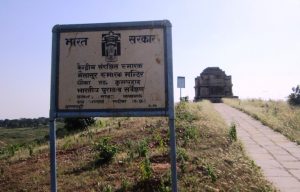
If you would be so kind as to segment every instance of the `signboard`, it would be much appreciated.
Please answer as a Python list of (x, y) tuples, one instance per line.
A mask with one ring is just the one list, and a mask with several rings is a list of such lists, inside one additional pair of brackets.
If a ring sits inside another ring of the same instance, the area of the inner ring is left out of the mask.
[(177, 88), (185, 88), (185, 77), (179, 76), (177, 78)]
[(50, 106), (50, 118), (49, 116), (50, 137), (51, 192), (57, 192), (56, 157), (56, 126), (55, 119), (59, 117), (94, 117), (117, 116), (169, 116), (170, 138), (170, 149), (172, 180), (172, 191), (177, 192), (176, 151), (175, 119), (174, 110), (171, 30), (171, 23), (166, 20), (162, 21), (132, 22), (97, 24), (61, 25), (56, 25), (53, 29)]
[(124, 111), (124, 116), (131, 112), (139, 111), (144, 113), (150, 110), (152, 114), (167, 115), (171, 88), (169, 83), (172, 83), (171, 43), (170, 30), (171, 24), (167, 21), (152, 21), (150, 22), (136, 22), (101, 24), (65, 25), (56, 25), (53, 30), (55, 44), (53, 47), (54, 56), (52, 67), (53, 79), (55, 100), (53, 108), (60, 114), (64, 112), (80, 112), (81, 116), (85, 112), (103, 112), (121, 116)]

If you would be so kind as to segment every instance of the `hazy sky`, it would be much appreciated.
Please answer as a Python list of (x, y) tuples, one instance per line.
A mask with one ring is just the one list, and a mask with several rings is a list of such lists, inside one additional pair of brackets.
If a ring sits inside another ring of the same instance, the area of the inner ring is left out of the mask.
[(179, 0), (154, 0), (148, 1), (136, 0), (84, 1), (66, 0), (62, 1), (54, 0), (48, 1), (28, 0), (24, 1), (8, 0), (0, 0), (0, 22), (1, 26), (0, 35), (0, 56), (1, 60), (0, 81), (0, 119), (11, 118), (48, 116), (49, 107), (52, 28), (55, 24), (70, 24), (157, 20), (168, 19), (172, 22), (173, 42), (173, 52), (174, 86), (175, 100), (179, 99), (179, 91), (176, 87), (177, 76), (186, 76), (186, 88), (182, 90), (184, 96), (194, 97), (194, 79), (207, 67), (217, 66), (224, 70), (227, 75), (232, 75), (233, 93), (241, 98), (248, 98), (285, 99), (291, 92), (291, 88), (300, 83), (300, 0)]

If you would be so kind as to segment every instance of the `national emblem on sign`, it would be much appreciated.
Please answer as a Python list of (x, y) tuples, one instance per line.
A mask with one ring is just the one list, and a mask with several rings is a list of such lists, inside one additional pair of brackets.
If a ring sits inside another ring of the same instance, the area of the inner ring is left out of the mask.
[(117, 56), (120, 56), (121, 52), (120, 41), (121, 36), (120, 33), (115, 33), (111, 31), (110, 32), (106, 34), (102, 34), (102, 56), (105, 56), (105, 60), (108, 62), (113, 62), (117, 61)]

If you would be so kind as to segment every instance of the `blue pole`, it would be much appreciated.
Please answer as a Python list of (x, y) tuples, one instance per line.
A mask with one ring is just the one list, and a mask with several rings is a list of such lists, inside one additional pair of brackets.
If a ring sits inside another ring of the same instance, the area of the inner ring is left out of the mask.
[(166, 48), (167, 52), (165, 56), (166, 56), (166, 60), (168, 67), (168, 111), (169, 120), (170, 138), (170, 150), (171, 166), (172, 192), (177, 192), (177, 184), (176, 153), (176, 143), (175, 122), (174, 103), (173, 82), (173, 75), (172, 54), (172, 38), (171, 23), (168, 21), (165, 22), (166, 26), (167, 26), (165, 31), (166, 43)]
[(170, 148), (171, 166), (172, 184), (172, 192), (177, 192), (177, 180), (176, 157), (176, 139), (175, 126), (175, 122), (174, 118), (169, 118), (170, 138)]
[(59, 27), (58, 25), (53, 27), (52, 32), (53, 33), (52, 38), (52, 45), (51, 66), (51, 80), (50, 101), (50, 109), (49, 118), (49, 122), (50, 150), (50, 166), (51, 192), (55, 192), (57, 191), (57, 187), (56, 160), (56, 120), (55, 120), (57, 116), (56, 111), (56, 93), (57, 75), (57, 68), (56, 68), (58, 60), (57, 61), (58, 55), (58, 49), (59, 31)]
[(55, 120), (54, 118), (50, 118), (50, 164), (51, 182), (51, 192), (56, 192), (57, 190), (57, 180), (56, 175), (57, 177), (56, 170), (56, 125)]

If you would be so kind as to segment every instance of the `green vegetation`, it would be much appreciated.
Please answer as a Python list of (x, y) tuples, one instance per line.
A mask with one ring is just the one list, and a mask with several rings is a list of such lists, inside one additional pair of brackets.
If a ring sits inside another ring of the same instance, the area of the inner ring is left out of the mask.
[(274, 101), (272, 100), (266, 101), (259, 99), (250, 99), (246, 100), (232, 99), (223, 99), (224, 103), (236, 108), (248, 114), (254, 118), (262, 122), (262, 124), (266, 125), (288, 137), (292, 141), (294, 141), (300, 144), (300, 108), (291, 106), (287, 102), (281, 101)]
[[(19, 155), (23, 153), (27, 153), (32, 156), (38, 147), (46, 144), (49, 139), (49, 129), (48, 125), (42, 125), (40, 123), (38, 127), (19, 127), (21, 128), (13, 127), (6, 128), (0, 127), (0, 159), (7, 158), (15, 155), (15, 154)], [(22, 122), (31, 121), (31, 119), (22, 119), (18, 120), (7, 120), (3, 121), (11, 125), (23, 125)], [(64, 124), (60, 118), (57, 122), (57, 132), (62, 132)], [(48, 121), (48, 119), (44, 118), (37, 119), (38, 120), (43, 120)], [(34, 119), (31, 122), (35, 122)], [(19, 151), (23, 151), (20, 154)], [(10, 122), (15, 122), (11, 124)]]
[(41, 140), (48, 134), (49, 128), (46, 126), (38, 128), (27, 127), (25, 128), (0, 128), (0, 148), (6, 146), (4, 145), (17, 144), (22, 144), (31, 142)]
[(96, 152), (96, 165), (100, 165), (102, 164), (111, 162), (113, 158), (117, 152), (117, 147), (114, 145), (109, 144), (110, 140), (110, 138), (108, 137), (103, 137), (105, 138), (100, 138), (100, 140), (94, 144), (94, 149)]
[(9, 120), (10, 119), (0, 120), (0, 129), (1, 127), (6, 128), (22, 128), (35, 127), (33, 128), (43, 127), (47, 126), (49, 122), (49, 119), (44, 117), (39, 117), (41, 118), (32, 118), (34, 119), (26, 118), (15, 119)]
[(146, 140), (145, 139), (141, 141), (138, 143), (137, 150), (137, 152), (140, 158), (141, 157), (146, 157), (148, 153), (148, 144)]
[(94, 118), (88, 117), (90, 118), (65, 118), (64, 121), (65, 124), (64, 127), (68, 132), (82, 131), (86, 129), (90, 126), (94, 124), (95, 122)]
[(293, 91), (288, 97), (288, 103), (293, 106), (299, 106), (300, 104), (300, 85), (296, 85), (298, 86), (292, 88), (292, 92)]
[(212, 165), (208, 164), (207, 163), (206, 168), (205, 166), (208, 175), (211, 179), (211, 180), (213, 183), (217, 181), (217, 177), (215, 173), (214, 167)]
[(236, 125), (233, 123), (232, 123), (229, 129), (229, 139), (232, 141), (237, 141), (237, 136)]
[(141, 175), (141, 179), (144, 181), (150, 180), (152, 176), (152, 173), (153, 171), (151, 167), (151, 163), (149, 159), (150, 158), (145, 158), (141, 163), (140, 167)]
[[(58, 139), (57, 144), (58, 184), (58, 191), (154, 191), (171, 192), (170, 171), (170, 159), (168, 153), (169, 135), (168, 120), (164, 118), (132, 118), (105, 118), (97, 119), (96, 123), (87, 130), (67, 135)], [(271, 185), (265, 180), (253, 161), (247, 158), (240, 143), (230, 141), (229, 136), (230, 129), (217, 113), (208, 101), (198, 103), (182, 102), (176, 106), (177, 162), (178, 166), (178, 186), (180, 191), (274, 191)], [(49, 152), (48, 145), (44, 144), (22, 149), (8, 157), (0, 160), (0, 191), (49, 191), (50, 180), (49, 163)]]

